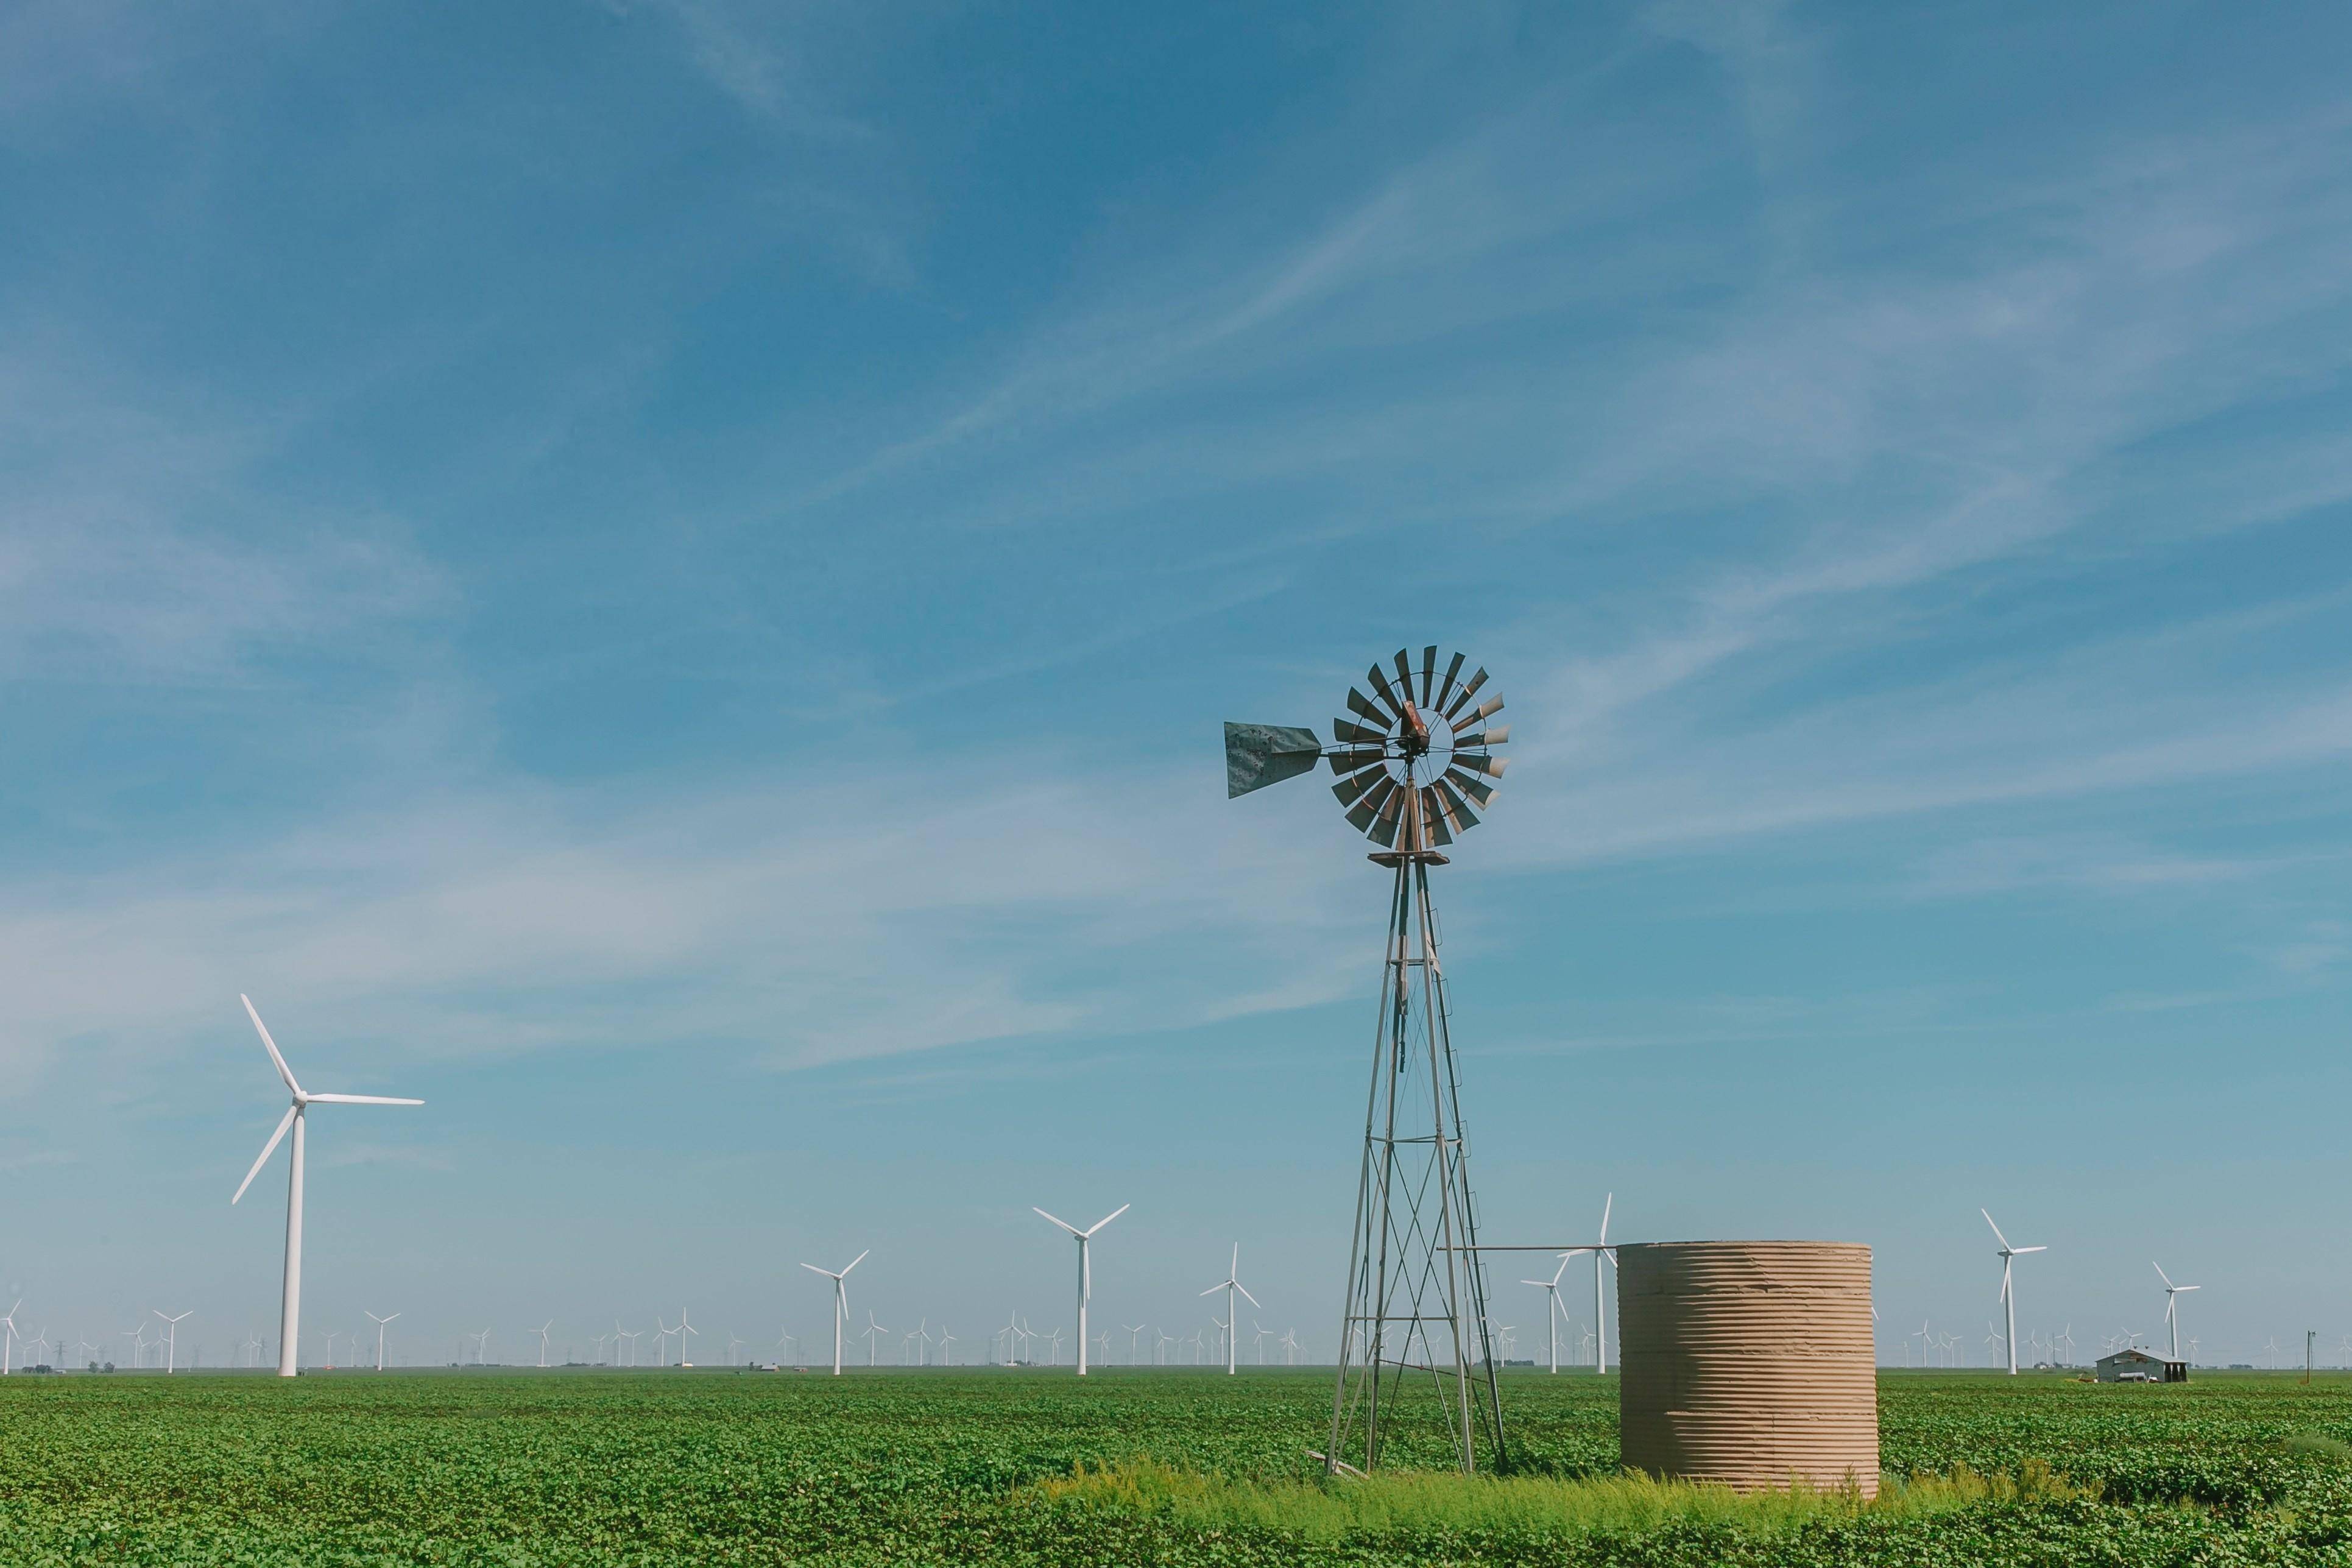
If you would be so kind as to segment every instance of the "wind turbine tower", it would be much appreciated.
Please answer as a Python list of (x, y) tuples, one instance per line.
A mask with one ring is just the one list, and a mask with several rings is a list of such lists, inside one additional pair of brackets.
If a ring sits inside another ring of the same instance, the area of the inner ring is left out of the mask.
[(300, 1295), (306, 1110), (313, 1103), (331, 1103), (415, 1106), (424, 1103), (421, 1100), (330, 1093), (308, 1093), (300, 1088), (250, 1001), (241, 994), (241, 1000), (293, 1101), (231, 1200), (235, 1205), (289, 1131), (292, 1132), (282, 1296), (278, 1375), (297, 1376)]
[(1464, 680), (1459, 653), (1439, 672), (1439, 648), (1426, 647), (1416, 669), (1405, 648), (1367, 672), (1371, 696), (1349, 688), (1329, 746), (1309, 727), (1227, 723), (1225, 736), (1229, 799), (1306, 773), (1328, 760), (1346, 819), (1377, 846), (1370, 859), (1391, 873), (1378, 1031), (1371, 1056), (1365, 1129), (1339, 1341), (1341, 1347), (1325, 1464), (1328, 1473), (1375, 1468), (1381, 1459), (1383, 1423), (1404, 1414), (1398, 1402), (1429, 1389), (1465, 1474), (1476, 1470), (1481, 1443), (1500, 1461), (1504, 1437), (1484, 1268), (1469, 1176), (1458, 1060), (1450, 1042), (1451, 1003), (1441, 968), (1430, 872), (1450, 862), (1443, 849), (1480, 820), (1507, 764), (1496, 750), (1508, 740), (1508, 726), (1488, 726), (1504, 700), (1489, 692), (1484, 668)]
[(2008, 1372), (2012, 1377), (2018, 1373), (2012, 1266), (2014, 1257), (2047, 1250), (2045, 1246), (2011, 1247), (1986, 1209), (1979, 1209), (1993, 1231), (1999, 1243), (1998, 1255), (2002, 1259), (2003, 1268), (2000, 1297), (2006, 1314), (2006, 1332)]
[(1125, 1212), (1132, 1205), (1123, 1205), (1092, 1226), (1082, 1230), (1034, 1205), (1033, 1210), (1076, 1238), (1078, 1252), (1077, 1319), (1077, 1375), (1087, 1375), (1088, 1369), (1087, 1309), (1090, 1293), (1090, 1260), (1089, 1245), (1091, 1237)]
[(379, 1329), (379, 1346), (376, 1371), (383, 1371), (384, 1356), (385, 1326), (402, 1314), (398, 1312), (380, 1318), (372, 1312), (363, 1313), (376, 1323)]
[(1255, 1307), (1262, 1306), (1238, 1281), (1238, 1246), (1236, 1242), (1234, 1248), (1227, 1279), (1200, 1293), (1205, 1297), (1222, 1289), (1225, 1292), (1226, 1315), (1221, 1325), (1225, 1343), (1228, 1375), (1235, 1374), (1234, 1349), (1238, 1334), (1234, 1331), (1236, 1322), (1234, 1295), (1237, 1291)]
[(2177, 1312), (2177, 1295), (2200, 1289), (2198, 1285), (2178, 1286), (2172, 1283), (2158, 1265), (2151, 1262), (2162, 1281), (2166, 1294), (2166, 1318), (2169, 1337), (2169, 1359), (2180, 1360), (2179, 1325)]
[(862, 1252), (838, 1273), (824, 1269), (815, 1265), (802, 1263), (803, 1268), (824, 1276), (833, 1281), (835, 1297), (833, 1375), (842, 1374), (843, 1347), (846, 1314), (845, 1277), (870, 1252), (870, 1248)]

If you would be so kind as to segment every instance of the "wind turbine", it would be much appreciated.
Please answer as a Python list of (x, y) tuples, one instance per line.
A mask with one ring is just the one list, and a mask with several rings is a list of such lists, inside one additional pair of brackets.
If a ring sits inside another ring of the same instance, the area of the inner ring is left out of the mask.
[(737, 1336), (730, 1328), (729, 1331), (725, 1352), (728, 1365), (735, 1365), (735, 1356), (739, 1348), (749, 1342)]
[(1082, 1376), (1087, 1373), (1087, 1305), (1090, 1296), (1089, 1241), (1092, 1237), (1125, 1212), (1131, 1205), (1123, 1205), (1084, 1231), (1034, 1205), (1033, 1210), (1076, 1239), (1078, 1250), (1077, 1322), (1077, 1374)]
[(867, 1330), (862, 1331), (863, 1337), (867, 1337), (869, 1343), (869, 1368), (876, 1365), (879, 1335), (888, 1331), (885, 1326), (879, 1325), (869, 1308), (869, 1325)]
[(1130, 1365), (1139, 1364), (1139, 1353), (1138, 1343), (1139, 1333), (1146, 1325), (1119, 1325), (1122, 1331), (1130, 1332)]
[(2015, 1306), (2013, 1289), (2012, 1265), (2014, 1257), (2046, 1250), (2044, 1246), (2011, 1247), (1986, 1209), (1979, 1209), (1992, 1229), (2000, 1245), (1998, 1252), (2003, 1265), (2000, 1299), (2005, 1310), (2008, 1347), (2008, 1373), (2014, 1377), (2018, 1371), (2015, 1343)]
[(403, 1314), (398, 1312), (380, 1318), (371, 1312), (363, 1313), (376, 1323), (379, 1329), (379, 1349), (376, 1368), (380, 1373), (383, 1368), (384, 1354), (385, 1325)]
[(1263, 1307), (1238, 1281), (1238, 1243), (1234, 1247), (1227, 1279), (1213, 1286), (1199, 1294), (1205, 1297), (1223, 1289), (1226, 1298), (1225, 1339), (1228, 1375), (1235, 1373), (1234, 1350), (1235, 1338), (1229, 1326), (1235, 1321), (1234, 1292), (1251, 1300), (1253, 1307)]
[(2177, 1314), (2177, 1295), (2200, 1289), (2198, 1285), (2175, 1286), (2158, 1265), (2152, 1263), (2163, 1282), (2166, 1294), (2166, 1316), (2170, 1340), (2170, 1360), (2179, 1360), (2179, 1339)]
[(1606, 1373), (1605, 1292), (1602, 1278), (1604, 1258), (1612, 1267), (1616, 1261), (1613, 1250), (1607, 1247), (1606, 1234), (1613, 1202), (1613, 1192), (1605, 1196), (1598, 1245), (1591, 1250), (1595, 1258), (1595, 1363), (1597, 1374)]
[(952, 1359), (949, 1348), (955, 1341), (956, 1337), (947, 1331), (943, 1324), (939, 1339), (940, 1351), (942, 1365), (953, 1365)]
[(679, 1353), (679, 1367), (689, 1367), (693, 1364), (688, 1358), (687, 1335), (700, 1337), (700, 1331), (690, 1324), (687, 1309), (681, 1305), (681, 1322), (677, 1331)]
[(1549, 1281), (1527, 1279), (1522, 1282), (1543, 1289), (1548, 1292), (1548, 1329), (1549, 1372), (1555, 1375), (1558, 1370), (1557, 1322), (1560, 1309), (1558, 1298), (1559, 1283), (1574, 1254), (1563, 1253), (1554, 1277)]
[(173, 1317), (163, 1314), (158, 1310), (152, 1310), (157, 1317), (162, 1319), (169, 1325), (167, 1343), (167, 1373), (175, 1371), (176, 1343), (176, 1323), (192, 1314), (192, 1310)]
[(235, 1205), (289, 1131), (292, 1131), (279, 1345), (279, 1376), (297, 1375), (306, 1108), (313, 1103), (422, 1105), (421, 1100), (330, 1093), (306, 1093), (298, 1083), (247, 996), (239, 996), (291, 1098), (291, 1104), (232, 1199)]
[(541, 1339), (541, 1346), (539, 1365), (543, 1370), (547, 1364), (548, 1338), (551, 1324), (551, 1318), (539, 1329), (526, 1331), (535, 1333)]
[(842, 1352), (846, 1306), (845, 1296), (845, 1278), (870, 1251), (869, 1247), (838, 1273), (821, 1268), (814, 1265), (803, 1263), (803, 1268), (824, 1276), (833, 1280), (835, 1286), (835, 1306), (834, 1327), (833, 1374), (838, 1376), (842, 1371)]
[(0, 1375), (8, 1375), (13, 1370), (13, 1347), (19, 1333), (13, 1313), (22, 1305), (20, 1297), (4, 1317), (0, 1317)]

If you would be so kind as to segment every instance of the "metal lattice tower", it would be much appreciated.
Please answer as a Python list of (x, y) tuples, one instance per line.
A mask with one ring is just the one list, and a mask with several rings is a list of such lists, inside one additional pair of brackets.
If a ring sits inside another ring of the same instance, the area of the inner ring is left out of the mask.
[(1394, 655), (1394, 679), (1378, 664), (1368, 674), (1373, 696), (1350, 689), (1346, 701), (1355, 718), (1335, 721), (1333, 746), (1307, 728), (1227, 724), (1228, 795), (1237, 795), (1329, 762), (1349, 821), (1381, 847), (1369, 858), (1392, 872), (1382, 976), (1326, 1467), (1332, 1471), (1369, 1471), (1383, 1462), (1450, 1458), (1466, 1473), (1500, 1461), (1504, 1436), (1482, 1261), (1430, 871), (1449, 862), (1442, 849), (1477, 821), (1507, 764), (1492, 750), (1507, 741), (1507, 727), (1484, 727), (1503, 700), (1477, 697), (1487, 679), (1483, 668), (1463, 682), (1458, 653), (1440, 677), (1433, 646), (1414, 670), (1404, 649)]

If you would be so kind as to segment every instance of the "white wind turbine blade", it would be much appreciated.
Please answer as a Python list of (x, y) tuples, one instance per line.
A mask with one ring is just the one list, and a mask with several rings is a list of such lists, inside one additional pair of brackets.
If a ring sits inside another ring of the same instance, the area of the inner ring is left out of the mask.
[(284, 1082), (293, 1095), (300, 1097), (303, 1092), (262, 1022), (248, 997), (240, 993), (240, 999)]
[(838, 1281), (843, 1276), (811, 1264), (802, 1263), (801, 1267)]
[(1039, 1207), (1033, 1205), (1033, 1210), (1075, 1237), (1078, 1237), (1087, 1234)]
[(2202, 1288), (2197, 1285), (2173, 1287), (2172, 1289), (2177, 1293), (2187, 1293)]
[(1606, 1236), (1611, 1213), (1613, 1206), (1613, 1192), (1606, 1195), (1604, 1203), (1604, 1210), (1598, 1240), (1605, 1247)]
[(1562, 1254), (1559, 1264), (1550, 1283), (1551, 1288), (1556, 1289), (1574, 1254)]
[(2019, 1255), (2036, 1253), (2047, 1249), (2046, 1245), (2036, 1245), (2038, 1246), (2012, 1248), (2013, 1252)]
[(306, 1097), (312, 1102), (415, 1106), (424, 1105), (423, 1100), (414, 1099), (333, 1093), (314, 1093)]
[(1255, 1307), (1262, 1308), (1262, 1304), (1258, 1303), (1254, 1296), (1249, 1293), (1245, 1287), (1242, 1286), (1235, 1279), (1234, 1287), (1237, 1291)]
[(845, 1279), (846, 1274), (855, 1268), (871, 1252), (869, 1248), (861, 1252), (858, 1257), (855, 1259), (841, 1271), (840, 1277)]
[(1220, 1282), (1197, 1294), (1203, 1297), (1211, 1295), (1226, 1288), (1226, 1282)]
[(2006, 1238), (2000, 1230), (1996, 1223), (1992, 1221), (1988, 1211), (1980, 1206), (1980, 1213), (1987, 1220), (1988, 1224), (1992, 1229), (2001, 1247), (2005, 1250), (2010, 1250)]
[(289, 1131), (298, 1112), (298, 1107), (289, 1106), (268, 1141), (232, 1198), (233, 1205), (236, 1203), (260, 1172)]
[(2168, 1290), (2173, 1289), (2172, 1283), (2158, 1264), (2152, 1262), (2152, 1266), (2158, 1274)]
[(1082, 1234), (1089, 1237), (1106, 1226), (1131, 1207), (1131, 1204), (1125, 1204)]

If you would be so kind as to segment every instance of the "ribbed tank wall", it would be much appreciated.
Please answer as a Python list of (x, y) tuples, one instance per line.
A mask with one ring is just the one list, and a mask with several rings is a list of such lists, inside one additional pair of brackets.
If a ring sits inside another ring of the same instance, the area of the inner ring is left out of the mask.
[(1721, 1482), (1743, 1491), (1787, 1488), (1796, 1479), (1826, 1489), (1853, 1481), (1866, 1497), (1877, 1494), (1879, 1460), (1870, 1249), (1853, 1244), (1767, 1241), (1627, 1244), (1617, 1248), (1621, 1351), (1621, 1436), (1623, 1463), (1657, 1475)]

